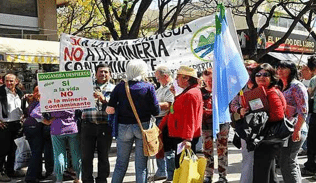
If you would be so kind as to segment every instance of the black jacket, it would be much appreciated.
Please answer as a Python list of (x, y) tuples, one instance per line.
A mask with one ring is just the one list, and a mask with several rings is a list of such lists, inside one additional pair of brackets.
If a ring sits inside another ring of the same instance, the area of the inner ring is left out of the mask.
[[(8, 118), (8, 109), (7, 94), (5, 88), (7, 86), (3, 85), (0, 88), (0, 99), (2, 110), (2, 114), (3, 118)], [(22, 110), (23, 112), (26, 104), (26, 102), (22, 100), (23, 94), (23, 93), (20, 89), (16, 88), (16, 92), (21, 100), (22, 107), (21, 105), (21, 107)]]

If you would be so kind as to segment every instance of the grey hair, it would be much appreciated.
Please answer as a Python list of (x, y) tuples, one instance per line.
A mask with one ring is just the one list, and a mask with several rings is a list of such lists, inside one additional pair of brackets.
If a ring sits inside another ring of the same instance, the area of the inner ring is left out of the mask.
[(148, 68), (147, 63), (140, 59), (133, 59), (132, 61), (131, 59), (127, 66), (126, 72), (127, 78), (128, 81), (132, 80), (137, 81), (143, 80), (145, 81), (147, 77), (148, 73)]
[(159, 66), (156, 70), (157, 73), (158, 71), (160, 75), (164, 75), (171, 76), (172, 73), (171, 72), (169, 68), (165, 66)]

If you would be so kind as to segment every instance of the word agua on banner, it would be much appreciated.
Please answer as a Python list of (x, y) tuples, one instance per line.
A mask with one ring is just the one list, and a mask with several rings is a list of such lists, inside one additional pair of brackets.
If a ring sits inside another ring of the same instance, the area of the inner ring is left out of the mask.
[(130, 60), (135, 59), (141, 59), (147, 62), (149, 72), (153, 72), (158, 65), (164, 65), (171, 69), (171, 70), (178, 69), (180, 65), (187, 65), (197, 69), (200, 71), (211, 64), (204, 64), (213, 60), (213, 53), (215, 37), (215, 22), (213, 16), (208, 16), (196, 20), (173, 30), (169, 30), (165, 32), (147, 37), (130, 40), (110, 41), (102, 41), (64, 34), (61, 35), (60, 44), (60, 71), (79, 70), (90, 70), (94, 72), (96, 66), (101, 63), (107, 64), (111, 67), (113, 76), (122, 74), (126, 71), (126, 67)]
[(38, 84), (41, 95), (41, 100), (40, 98), (41, 106), (41, 111), (46, 112), (59, 111), (71, 109), (77, 109), (94, 108), (94, 99), (92, 95), (93, 91), (93, 86), (92, 81), (91, 74), (89, 70), (83, 70), (81, 71), (61, 72), (39, 73), (38, 76)]

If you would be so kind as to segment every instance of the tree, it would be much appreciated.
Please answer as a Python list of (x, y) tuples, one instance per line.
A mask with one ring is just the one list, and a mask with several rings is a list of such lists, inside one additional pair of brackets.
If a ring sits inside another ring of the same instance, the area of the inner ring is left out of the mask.
[[(249, 54), (252, 59), (258, 60), (266, 54), (271, 51), (279, 47), (279, 45), (285, 42), (285, 41), (290, 35), (297, 24), (297, 23), (301, 23), (308, 31), (311, 31), (313, 26), (310, 24), (313, 22), (315, 15), (315, 8), (316, 2), (313, 0), (271, 0), (233, 0), (229, 1), (207, 0), (201, 0), (197, 3), (194, 3), (197, 8), (201, 8), (206, 9), (211, 12), (215, 12), (216, 8), (219, 3), (223, 3), (225, 7), (232, 9), (233, 14), (239, 16), (244, 17), (247, 23), (248, 29), (248, 33), (250, 44), (251, 49)], [(265, 29), (269, 27), (270, 20), (274, 18), (278, 18), (280, 17), (288, 17), (294, 20), (293, 21), (289, 29), (284, 34), (281, 39), (280, 39), (268, 48), (264, 50), (257, 50), (257, 41), (259, 36)], [(261, 27), (256, 27), (254, 21), (256, 15), (261, 15), (266, 18), (265, 22), (263, 23)], [(314, 37), (315, 33), (312, 31), (312, 36)], [(306, 21), (306, 17), (309, 19)]]
[(79, 35), (84, 37), (95, 38), (101, 38), (106, 30), (103, 23), (103, 19), (102, 12), (100, 12), (98, 8), (101, 3), (96, 1), (91, 0), (87, 0), (83, 1), (77, 0), (79, 1), (70, 1), (67, 6), (61, 7), (57, 9), (57, 16), (58, 32), (59, 34), (64, 33), (75, 35)]
[[(130, 39), (134, 39), (138, 37), (141, 29), (142, 36), (147, 36), (144, 30), (148, 30), (153, 33), (160, 33), (170, 28), (173, 29), (178, 25), (178, 17), (183, 16), (182, 12), (184, 8), (191, 0), (126, 0), (122, 1), (112, 0), (79, 0), (77, 1), (72, 1), (66, 6), (58, 9), (58, 17), (59, 33), (64, 32), (74, 35), (79, 35), (92, 38), (99, 38), (103, 35), (110, 35), (115, 40)], [(155, 15), (148, 19), (148, 13), (145, 20), (145, 13), (149, 11), (149, 7), (153, 4), (157, 4), (158, 8), (150, 11)]]

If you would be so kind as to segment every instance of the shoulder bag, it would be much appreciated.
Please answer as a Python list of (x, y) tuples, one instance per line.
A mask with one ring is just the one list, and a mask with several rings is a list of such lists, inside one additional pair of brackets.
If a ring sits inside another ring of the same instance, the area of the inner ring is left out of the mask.
[[(284, 119), (280, 120), (282, 121), (267, 123), (266, 128), (264, 131), (264, 137), (263, 142), (270, 143), (274, 143), (283, 142), (291, 136), (294, 131), (294, 126), (295, 120), (292, 121), (288, 120), (284, 115)], [(280, 94), (276, 89), (276, 91), (280, 98)]]
[(159, 138), (160, 133), (161, 133), (160, 129), (156, 126), (155, 122), (151, 122), (151, 128), (144, 130), (142, 124), (138, 115), (133, 101), (131, 96), (130, 91), (127, 80), (125, 83), (126, 94), (136, 119), (140, 128), (142, 132), (143, 142), (143, 151), (145, 156), (153, 156), (155, 155), (162, 149), (163, 145), (161, 138)]

